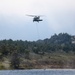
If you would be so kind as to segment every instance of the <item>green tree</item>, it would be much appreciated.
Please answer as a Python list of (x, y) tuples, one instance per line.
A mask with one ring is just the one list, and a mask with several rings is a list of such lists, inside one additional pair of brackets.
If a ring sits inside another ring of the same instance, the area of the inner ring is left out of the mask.
[(11, 67), (14, 69), (19, 69), (20, 67), (20, 58), (18, 53), (13, 53), (11, 57), (11, 61), (10, 61), (11, 63)]

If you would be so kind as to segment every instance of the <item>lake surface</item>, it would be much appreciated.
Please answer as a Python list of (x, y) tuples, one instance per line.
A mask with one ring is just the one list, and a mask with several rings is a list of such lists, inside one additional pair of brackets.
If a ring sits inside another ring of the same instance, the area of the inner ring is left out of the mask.
[(0, 75), (75, 75), (75, 70), (73, 69), (68, 69), (70, 70), (66, 69), (45, 69), (47, 70), (39, 69), (38, 70), (36, 69), (32, 70), (0, 70)]

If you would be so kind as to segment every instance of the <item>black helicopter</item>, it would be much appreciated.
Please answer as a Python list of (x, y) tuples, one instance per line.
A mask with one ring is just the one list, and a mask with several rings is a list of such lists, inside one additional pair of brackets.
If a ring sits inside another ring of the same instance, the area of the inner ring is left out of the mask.
[(33, 20), (33, 22), (38, 22), (39, 24), (39, 21), (43, 21), (44, 20), (40, 19), (40, 16), (42, 16), (42, 15), (38, 16), (34, 15), (28, 15), (26, 16), (34, 17)]

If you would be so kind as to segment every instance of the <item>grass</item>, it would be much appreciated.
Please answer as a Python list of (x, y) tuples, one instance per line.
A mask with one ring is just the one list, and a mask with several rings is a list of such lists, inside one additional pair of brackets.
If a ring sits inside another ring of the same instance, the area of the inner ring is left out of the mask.
[[(39, 68), (37, 69), (44, 68), (75, 68), (74, 64), (75, 62), (75, 55), (72, 53), (56, 52), (54, 53), (45, 53), (44, 55), (36, 54), (32, 54), (34, 53), (30, 54), (30, 59), (21, 58), (20, 67), (20, 68), (27, 69), (32, 69)], [(3, 69), (11, 69), (10, 65), (10, 61), (9, 58), (3, 58), (5, 59), (1, 62), (0, 63), (0, 67), (1, 71)]]
[(1, 70), (5, 69), (4, 64), (3, 66), (2, 62), (0, 62), (0, 70)]

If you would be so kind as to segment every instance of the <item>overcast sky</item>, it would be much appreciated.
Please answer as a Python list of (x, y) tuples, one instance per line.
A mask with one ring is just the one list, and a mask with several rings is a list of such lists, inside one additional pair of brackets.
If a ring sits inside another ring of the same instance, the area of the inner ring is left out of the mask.
[[(49, 38), (56, 33), (57, 34), (62, 33), (60, 32), (64, 33), (68, 33), (72, 35), (75, 35), (75, 0), (0, 0), (0, 40), (2, 39), (6, 39), (21, 40), (19, 39), (24, 40), (29, 40), (31, 41), (41, 39)], [(41, 18), (43, 18), (43, 21), (39, 23), (33, 23), (32, 21), (32, 17), (25, 16), (27, 15), (25, 14), (36, 15), (45, 15)]]

